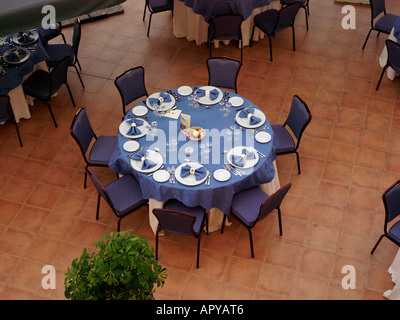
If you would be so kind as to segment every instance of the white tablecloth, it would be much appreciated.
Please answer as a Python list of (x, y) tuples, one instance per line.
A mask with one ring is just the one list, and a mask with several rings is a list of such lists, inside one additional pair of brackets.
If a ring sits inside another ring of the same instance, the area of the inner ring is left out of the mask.
[(395, 283), (395, 287), (391, 290), (386, 291), (383, 295), (390, 300), (400, 300), (400, 248), (392, 264), (389, 268), (388, 271), (391, 275), (392, 277), (392, 281)]
[[(208, 24), (201, 15), (195, 14), (191, 8), (184, 5), (184, 3), (178, 0), (174, 0), (173, 32), (176, 37), (181, 38), (185, 37), (190, 41), (196, 41), (197, 46), (207, 42)], [(254, 16), (269, 9), (280, 9), (281, 6), (279, 1), (273, 1), (271, 4), (260, 8), (254, 9), (252, 15), (242, 23), (242, 30), (243, 46), (249, 45), (251, 34), (252, 32)], [(264, 34), (256, 27), (254, 35), (254, 41), (264, 38)], [(218, 42), (214, 42), (215, 46), (218, 47)]]
[[(218, 208), (214, 208), (208, 211), (209, 232), (213, 232), (221, 228), (222, 223), (223, 219), (223, 214)], [(149, 199), (149, 223), (155, 235), (158, 224), (158, 219), (154, 216), (153, 211), (154, 208), (163, 208), (165, 202), (160, 202), (153, 199)], [(276, 161), (274, 161), (275, 173), (274, 179), (271, 182), (263, 184), (259, 186), (266, 194), (270, 195), (279, 189), (280, 185), (279, 178), (276, 165)], [(227, 218), (225, 225), (230, 225), (230, 224)]]
[[(385, 45), (379, 58), (379, 63), (382, 68), (384, 68), (387, 62), (388, 56), (386, 45)], [(387, 70), (387, 76), (390, 80), (394, 80), (400, 74), (398, 74), (390, 67), (388, 67)], [(394, 28), (392, 28), (391, 32), (388, 38), (389, 39), (394, 41), (397, 42), (397, 40), (394, 35)]]

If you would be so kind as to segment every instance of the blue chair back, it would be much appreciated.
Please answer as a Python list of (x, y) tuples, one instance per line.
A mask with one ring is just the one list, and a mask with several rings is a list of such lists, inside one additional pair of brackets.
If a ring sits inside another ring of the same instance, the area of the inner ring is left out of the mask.
[(305, 102), (300, 99), (296, 94), (292, 101), (291, 109), (285, 123), (288, 125), (299, 142), (304, 130), (312, 119), (311, 113)]
[(70, 132), (72, 136), (78, 144), (84, 156), (85, 161), (87, 162), (86, 155), (85, 155), (93, 138), (97, 138), (94, 132), (90, 123), (85, 109), (81, 108), (76, 114), (71, 125)]
[(390, 222), (398, 216), (399, 216), (400, 212), (400, 180), (398, 180), (398, 181), (387, 189), (384, 193), (382, 197), (384, 204), (385, 208), (386, 220), (385, 224), (386, 224)]
[(81, 25), (79, 19), (75, 19), (74, 25), (74, 29), (72, 41), (72, 47), (74, 54), (74, 59), (76, 60), (78, 55), (78, 51), (81, 38)]
[(118, 90), (122, 98), (123, 110), (124, 116), (126, 112), (125, 107), (133, 101), (137, 100), (139, 98), (144, 96), (148, 97), (148, 93), (145, 86), (144, 72), (144, 68), (141, 66), (133, 68), (126, 71), (115, 79), (114, 83)]
[(62, 85), (62, 84), (67, 83), (67, 74), (69, 65), (70, 57), (66, 56), (52, 69), (50, 73), (51, 83), (50, 92), (50, 96), (57, 92)]
[(85, 169), (90, 179), (93, 183), (100, 196), (105, 200), (114, 212), (115, 212), (115, 210), (113, 204), (106, 191), (103, 185), (100, 181), (88, 167), (85, 168)]
[(385, 15), (386, 13), (385, 4), (385, 0), (370, 0), (371, 12), (371, 14), (372, 20), (376, 18), (380, 13), (384, 12)]
[(256, 220), (256, 222), (262, 220), (274, 210), (280, 208), (280, 206), (284, 198), (290, 189), (291, 187), (291, 183), (289, 183), (281, 187), (274, 193), (267, 198), (262, 204), (260, 210), (260, 212)]
[(397, 73), (400, 73), (400, 44), (393, 41), (389, 39), (386, 40), (386, 45), (388, 53), (388, 56), (387, 65), (394, 69)]
[(226, 15), (217, 15), (212, 17), (210, 23), (210, 35), (211, 39), (222, 40), (226, 40), (241, 39), (242, 37), (241, 29), (241, 25), (244, 19), (241, 15), (231, 14)]
[(275, 26), (274, 33), (277, 32), (281, 31), (293, 25), (295, 20), (297, 13), (302, 5), (301, 2), (295, 2), (286, 6), (285, 6), (279, 10), (278, 17), (277, 21)]
[(220, 58), (215, 57), (207, 59), (207, 64), (209, 76), (209, 80), (208, 85), (213, 86), (233, 89), (237, 92), (237, 79), (239, 71), (241, 67), (241, 63), (236, 60), (228, 58)]
[(192, 215), (185, 213), (171, 210), (163, 209), (158, 209), (153, 209), (153, 214), (155, 215), (159, 222), (158, 230), (165, 230), (165, 231), (181, 235), (192, 235), (197, 236), (193, 229), (193, 226), (195, 222), (196, 218)]

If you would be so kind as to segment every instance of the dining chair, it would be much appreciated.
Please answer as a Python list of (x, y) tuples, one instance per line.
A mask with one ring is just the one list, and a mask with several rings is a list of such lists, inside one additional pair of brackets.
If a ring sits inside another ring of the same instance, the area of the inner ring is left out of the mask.
[(400, 44), (392, 40), (388, 39), (384, 42), (386, 42), (386, 46), (388, 54), (388, 56), (386, 64), (383, 69), (377, 85), (376, 90), (378, 90), (383, 76), (387, 68), (390, 67), (395, 71), (400, 74)]
[(150, 13), (150, 16), (148, 26), (147, 36), (149, 36), (151, 22), (152, 16), (154, 13), (158, 13), (162, 12), (171, 11), (171, 12), (173, 16), (174, 7), (173, 0), (145, 0), (145, 4), (143, 18), (143, 22), (145, 19), (146, 13), (146, 9), (148, 9)]
[(80, 20), (77, 18), (74, 23), (74, 28), (72, 41), (72, 45), (68, 44), (46, 44), (45, 48), (49, 56), (49, 57), (46, 61), (48, 68), (52, 68), (61, 60), (66, 56), (70, 56), (69, 65), (70, 67), (74, 67), (78, 76), (80, 81), (83, 88), (85, 87), (79, 71), (81, 70), (81, 66), (78, 59), (78, 52), (80, 43), (81, 35), (81, 27)]
[(217, 15), (212, 17), (209, 23), (208, 30), (208, 39), (207, 44), (209, 48), (209, 56), (212, 57), (212, 47), (211, 42), (214, 40), (237, 40), (240, 46), (241, 54), (240, 60), (242, 64), (243, 58), (243, 47), (242, 34), (241, 27), (244, 20), (243, 16), (236, 14), (226, 14), (224, 15)]
[(383, 192), (382, 198), (384, 205), (385, 209), (385, 213), (384, 232), (380, 237), (371, 252), (372, 255), (384, 236), (393, 242), (398, 246), (400, 246), (400, 220), (392, 224), (388, 231), (388, 225), (396, 218), (400, 215), (400, 180), (399, 180)]
[(104, 186), (100, 181), (88, 167), (86, 167), (85, 171), (94, 185), (98, 192), (98, 196), (96, 212), (96, 220), (99, 220), (100, 199), (103, 198), (118, 219), (117, 231), (120, 232), (121, 220), (142, 207), (148, 205), (148, 200), (143, 198), (139, 184), (133, 175), (129, 174), (123, 176)]
[[(296, 154), (298, 169), (298, 174), (301, 174), (300, 163), (299, 155), (298, 150), (301, 140), (304, 131), (310, 122), (312, 118), (312, 116), (307, 104), (296, 95), (295, 95), (292, 100), (291, 108), (288, 116), (285, 121), (283, 125), (272, 125), (271, 127), (273, 130), (275, 136), (279, 143), (279, 147), (275, 151), (276, 155), (281, 155), (294, 153)], [(293, 137), (297, 138), (295, 143)]]
[(309, 9), (309, 0), (280, 0), (281, 5), (283, 6), (287, 5), (300, 1), (302, 5), (301, 6), (305, 11), (305, 16), (307, 32), (309, 29), (308, 23)]
[(140, 66), (129, 69), (117, 77), (114, 82), (121, 96), (122, 102), (123, 117), (127, 113), (126, 106), (132, 102), (144, 96), (149, 97), (145, 84), (145, 69), (141, 66)]
[[(252, 235), (252, 230), (258, 222), (262, 220), (270, 214), (273, 210), (277, 209), (278, 215), (279, 228), (280, 236), (282, 236), (282, 230), (281, 211), (280, 207), (284, 198), (291, 187), (291, 182), (281, 187), (275, 192), (273, 194), (269, 195), (264, 192), (257, 186), (241, 191), (234, 195), (232, 202), (230, 215), (234, 217), (248, 230), (249, 234), (251, 254), (251, 257), (254, 258), (254, 251)], [(227, 214), (224, 214), (223, 221), (221, 229), (221, 233), (223, 233)]]
[(63, 23), (59, 22), (55, 25), (55, 28), (50, 28), (46, 29), (42, 27), (39, 27), (38, 30), (40, 36), (42, 40), (44, 40), (46, 43), (51, 40), (61, 35), (64, 43), (67, 44), (66, 39), (63, 33), (62, 32), (62, 24)]
[(160, 231), (164, 231), (180, 235), (193, 235), (197, 240), (197, 259), (196, 268), (199, 268), (200, 246), (200, 240), (202, 231), (205, 224), (206, 228), (206, 232), (208, 235), (208, 217), (205, 209), (199, 206), (193, 207), (189, 207), (177, 200), (173, 199), (166, 202), (163, 208), (154, 208), (153, 213), (159, 222), (156, 233), (156, 260), (158, 260), (158, 240)]
[[(366, 38), (362, 48), (364, 50), (366, 44), (368, 40), (372, 30), (378, 31), (377, 37), (381, 32), (385, 34), (390, 34), (393, 27), (394, 22), (399, 16), (394, 14), (386, 13), (385, 0), (369, 0), (371, 11), (371, 27)], [(374, 24), (374, 21), (382, 12), (383, 14)]]
[(32, 74), (31, 74), (27, 80), (23, 82), (23, 90), (25, 94), (37, 99), (44, 101), (47, 105), (54, 123), (55, 127), (57, 127), (57, 123), (55, 118), (50, 104), (50, 100), (53, 95), (60, 89), (63, 84), (65, 84), (68, 90), (74, 108), (76, 105), (69, 86), (67, 80), (68, 67), (70, 58), (66, 56), (49, 72), (42, 70), (37, 70)]
[(23, 147), (22, 141), (20, 135), (18, 125), (15, 118), (10, 101), (10, 99), (8, 95), (0, 95), (0, 122), (4, 122), (10, 120), (12, 120), (15, 125), (18, 137), (20, 144), (21, 147)]
[[(70, 129), (70, 133), (71, 135), (77, 143), (80, 149), (87, 167), (91, 166), (100, 167), (109, 167), (108, 164), (111, 157), (117, 147), (118, 141), (117, 136), (97, 136), (94, 132), (86, 112), (85, 108), (81, 108), (74, 116)], [(84, 185), (86, 189), (87, 173), (85, 170)], [(92, 143), (92, 145), (89, 152), (89, 148)]]
[(237, 78), (241, 67), (241, 63), (237, 60), (223, 57), (211, 57), (206, 60), (207, 65), (209, 78), (208, 85), (213, 86), (232, 89), (237, 93)]
[(294, 3), (284, 6), (279, 10), (275, 9), (271, 9), (258, 14), (254, 18), (254, 23), (250, 40), (250, 48), (252, 45), (255, 27), (257, 27), (268, 36), (269, 40), (270, 56), (270, 61), (273, 62), (272, 53), (272, 43), (271, 37), (274, 37), (277, 33), (282, 31), (290, 27), (292, 28), (293, 51), (295, 51), (295, 30), (294, 26), (295, 18), (298, 12), (300, 7), (302, 6), (301, 2), (294, 2)]

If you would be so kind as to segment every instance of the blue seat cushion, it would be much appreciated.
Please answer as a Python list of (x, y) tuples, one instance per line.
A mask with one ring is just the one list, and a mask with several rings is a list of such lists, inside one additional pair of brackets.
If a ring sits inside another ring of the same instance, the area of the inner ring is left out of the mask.
[(47, 101), (50, 97), (50, 92), (51, 82), (50, 73), (43, 70), (36, 70), (23, 84), (23, 89), (25, 94), (36, 98), (42, 100)]
[(58, 62), (60, 62), (64, 57), (69, 56), (70, 58), (70, 66), (73, 65), (74, 59), (74, 53), (72, 47), (68, 44), (50, 44), (45, 47), (49, 57), (46, 61), (48, 67), (51, 68), (56, 66)]
[(385, 15), (384, 15), (376, 21), (375, 25), (375, 29), (379, 31), (383, 32), (389, 35), (393, 27), (395, 21), (398, 17), (397, 15), (391, 14), (387, 14)]
[(99, 136), (93, 145), (89, 155), (89, 160), (90, 164), (94, 165), (98, 165), (107, 166), (110, 159), (117, 147), (118, 142), (118, 138), (115, 136)]
[(261, 30), (265, 33), (271, 36), (273, 32), (278, 18), (278, 13), (279, 11), (275, 9), (271, 9), (256, 15), (254, 18), (254, 24)]
[(121, 216), (129, 213), (135, 210), (143, 205), (147, 203), (147, 199), (143, 199), (141, 192), (140, 186), (138, 182), (133, 175), (128, 174), (116, 180), (104, 187), (104, 188), (110, 199), (115, 209), (117, 214)]
[(397, 221), (390, 229), (388, 232), (389, 235), (400, 244), (400, 221)]
[(268, 195), (261, 190), (258, 186), (252, 188), (244, 190), (234, 195), (232, 202), (231, 209), (232, 213), (245, 223), (247, 226), (251, 226), (256, 220), (259, 214), (262, 203), (268, 198)]
[(272, 125), (271, 128), (272, 128), (277, 139), (279, 144), (279, 147), (275, 150), (276, 154), (280, 154), (289, 152), (293, 152), (295, 148), (295, 143), (292, 137), (288, 131), (287, 132), (286, 128), (281, 125)]
[(159, 12), (171, 10), (173, 9), (173, 1), (169, 0), (149, 0), (149, 5), (151, 9), (154, 13)]
[(193, 215), (196, 219), (193, 228), (194, 231), (198, 236), (201, 232), (201, 227), (203, 219), (205, 213), (205, 209), (200, 206), (192, 207), (187, 206), (178, 200), (172, 199), (166, 202), (164, 206), (164, 209), (176, 211), (185, 213)]
[(303, 6), (305, 5), (306, 1), (306, 0), (281, 0), (280, 3), (284, 5), (287, 5), (292, 4), (296, 2), (301, 2)]

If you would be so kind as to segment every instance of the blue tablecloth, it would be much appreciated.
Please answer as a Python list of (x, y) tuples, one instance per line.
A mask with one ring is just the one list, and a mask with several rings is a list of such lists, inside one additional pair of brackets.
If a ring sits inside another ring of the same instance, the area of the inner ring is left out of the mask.
[(243, 16), (244, 20), (251, 16), (253, 10), (257, 8), (265, 6), (276, 0), (178, 0), (184, 2), (185, 5), (193, 9), (194, 12), (203, 16), (206, 22), (209, 22), (214, 15), (227, 14), (239, 14)]
[[(33, 45), (31, 47), (35, 46), (35, 50), (30, 52), (30, 58), (26, 61), (20, 64), (13, 66), (3, 67), (6, 72), (6, 75), (0, 75), (0, 95), (7, 94), (12, 90), (22, 84), (24, 76), (32, 72), (36, 64), (46, 60), (49, 57), (39, 37), (37, 42)], [(7, 44), (0, 47), (0, 55), (2, 55), (8, 50), (17, 47)], [(9, 36), (9, 38), (13, 36)]]
[[(191, 141), (180, 129), (180, 116), (177, 120), (166, 117), (158, 117), (151, 110), (145, 115), (150, 117), (146, 122), (158, 121), (158, 135), (154, 137), (148, 135), (139, 139), (140, 146), (149, 146), (149, 150), (154, 150), (157, 146), (167, 157), (165, 168), (173, 165), (178, 166), (188, 158), (195, 161), (201, 161), (205, 167), (213, 172), (218, 169), (222, 169), (227, 160), (226, 155), (222, 151), (237, 146), (252, 146), (264, 154), (265, 158), (260, 157), (258, 162), (253, 169), (247, 169), (248, 174), (241, 177), (232, 174), (230, 179), (225, 182), (219, 182), (212, 177), (210, 185), (187, 186), (179, 183), (171, 184), (167, 181), (162, 183), (156, 182), (151, 176), (134, 170), (128, 157), (130, 153), (123, 150), (123, 144), (129, 140), (119, 133), (119, 144), (109, 163), (110, 168), (121, 174), (133, 174), (138, 180), (144, 197), (148, 199), (154, 199), (158, 201), (163, 201), (174, 198), (191, 207), (199, 205), (206, 209), (217, 208), (226, 214), (230, 214), (230, 205), (234, 194), (244, 189), (273, 181), (275, 174), (275, 168), (273, 162), (276, 158), (275, 151), (277, 143), (267, 119), (265, 123), (268, 127), (267, 131), (273, 137), (269, 143), (259, 143), (254, 140), (254, 134), (251, 134), (249, 129), (244, 130), (236, 129), (239, 134), (228, 135), (227, 133), (235, 122), (236, 110), (241, 107), (231, 107), (229, 116), (223, 117), (224, 111), (219, 110), (222, 106), (217, 104), (208, 109), (202, 106), (195, 108), (190, 106), (187, 97), (181, 97), (183, 101), (179, 101), (175, 104), (182, 113), (191, 115), (191, 126), (199, 126), (206, 129), (208, 135), (202, 141)], [(203, 158), (204, 154), (199, 146), (208, 141), (207, 137), (218, 136), (219, 131), (221, 139), (209, 139), (212, 143), (208, 161)], [(167, 149), (164, 135), (169, 142), (173, 138), (177, 138), (177, 152), (171, 152), (172, 148)], [(193, 156), (186, 156), (184, 149), (190, 145), (194, 150)], [(244, 97), (244, 106), (253, 105)], [(127, 112), (126, 117), (132, 116), (131, 110)], [(237, 95), (230, 92), (231, 97)]]

